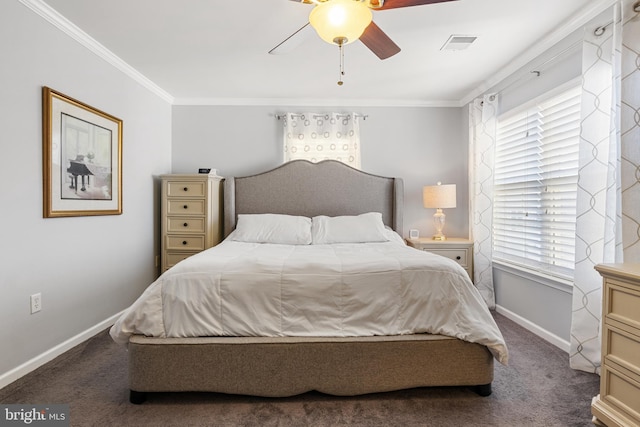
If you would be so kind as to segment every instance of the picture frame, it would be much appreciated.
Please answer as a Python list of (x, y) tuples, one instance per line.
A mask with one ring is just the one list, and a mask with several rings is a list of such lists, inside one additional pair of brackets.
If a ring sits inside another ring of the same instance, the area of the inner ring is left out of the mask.
[(43, 213), (44, 218), (81, 216), (122, 215), (122, 120), (45, 86), (42, 90), (43, 116)]

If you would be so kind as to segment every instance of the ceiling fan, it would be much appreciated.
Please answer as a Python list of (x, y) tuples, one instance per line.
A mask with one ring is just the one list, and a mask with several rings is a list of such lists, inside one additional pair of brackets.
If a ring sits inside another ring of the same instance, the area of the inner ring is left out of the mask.
[(313, 27), (321, 38), (331, 44), (337, 45), (341, 48), (345, 45), (359, 40), (377, 56), (383, 60), (388, 58), (400, 52), (400, 47), (390, 38), (373, 22), (371, 10), (385, 10), (453, 1), (456, 0), (289, 0), (301, 3), (315, 5), (309, 16), (309, 22), (271, 50), (269, 53), (278, 53), (279, 49), (297, 35), (305, 31), (309, 26)]

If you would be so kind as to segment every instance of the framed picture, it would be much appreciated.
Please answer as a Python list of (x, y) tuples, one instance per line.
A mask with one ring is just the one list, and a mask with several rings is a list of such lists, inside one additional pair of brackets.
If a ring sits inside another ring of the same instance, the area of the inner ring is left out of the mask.
[(44, 205), (43, 214), (45, 218), (100, 215), (117, 215), (122, 213), (122, 120), (108, 114), (47, 87), (43, 87), (43, 187)]

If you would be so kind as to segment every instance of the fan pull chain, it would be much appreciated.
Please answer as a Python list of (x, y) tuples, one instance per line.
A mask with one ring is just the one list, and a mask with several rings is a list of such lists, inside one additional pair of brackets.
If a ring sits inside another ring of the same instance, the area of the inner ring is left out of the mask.
[(339, 75), (339, 81), (336, 83), (340, 86), (344, 85), (343, 84), (342, 78), (344, 75), (344, 52), (343, 48), (345, 43), (347, 39), (342, 37), (335, 37), (334, 41), (339, 47), (340, 62)]
[(344, 75), (344, 53), (343, 46), (341, 45), (339, 46), (340, 54), (340, 68), (339, 81), (336, 83), (340, 86), (344, 85), (343, 84), (342, 78)]

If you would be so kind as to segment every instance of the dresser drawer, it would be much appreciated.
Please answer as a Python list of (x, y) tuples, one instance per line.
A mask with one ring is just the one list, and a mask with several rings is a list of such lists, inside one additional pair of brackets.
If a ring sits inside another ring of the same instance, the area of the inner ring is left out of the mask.
[(602, 371), (602, 378), (601, 382), (604, 387), (604, 393), (601, 389), (601, 398), (607, 403), (633, 420), (640, 420), (640, 383), (637, 382), (627, 377), (616, 370), (604, 365)]
[(640, 292), (630, 289), (627, 287), (619, 285), (615, 281), (610, 279), (606, 286), (607, 294), (605, 297), (608, 303), (605, 308), (605, 313), (606, 319), (621, 322), (634, 328), (640, 329)]
[(640, 375), (632, 373), (640, 371), (640, 337), (634, 335), (619, 329), (605, 325), (603, 332), (603, 339), (606, 340), (606, 347), (604, 357), (606, 361), (615, 363), (631, 371), (630, 375), (637, 376), (637, 380), (640, 381)]
[(167, 197), (204, 197), (206, 193), (206, 182), (181, 181), (171, 181), (167, 183)]
[(173, 266), (179, 262), (199, 252), (197, 251), (193, 251), (195, 252), (167, 252), (166, 257), (166, 268), (169, 268)]
[(205, 229), (205, 222), (204, 218), (184, 217), (167, 217), (167, 233), (204, 233)]
[(205, 215), (205, 200), (201, 199), (200, 200), (184, 199), (177, 200), (175, 199), (169, 199), (167, 202), (167, 211), (168, 215)]
[(166, 238), (167, 245), (166, 246), (166, 250), (205, 250), (205, 240), (204, 236), (194, 236), (180, 235), (174, 236), (169, 234)]
[(455, 261), (465, 268), (468, 264), (467, 255), (467, 250), (463, 249), (423, 249), (426, 251), (446, 257)]

